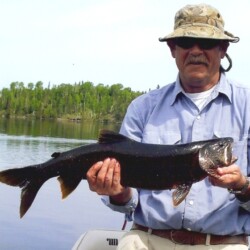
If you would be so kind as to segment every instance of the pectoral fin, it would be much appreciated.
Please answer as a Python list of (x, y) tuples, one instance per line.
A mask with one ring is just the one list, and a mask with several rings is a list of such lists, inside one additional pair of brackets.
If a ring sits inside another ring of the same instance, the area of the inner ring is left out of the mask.
[(174, 191), (172, 195), (173, 203), (174, 206), (177, 206), (185, 199), (191, 188), (191, 185), (183, 184), (184, 185), (179, 185), (175, 191)]

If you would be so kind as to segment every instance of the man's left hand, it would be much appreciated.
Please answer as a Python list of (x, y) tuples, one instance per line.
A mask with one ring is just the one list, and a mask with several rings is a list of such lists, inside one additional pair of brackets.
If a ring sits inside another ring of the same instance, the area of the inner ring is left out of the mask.
[(209, 176), (209, 179), (212, 184), (212, 185), (235, 190), (239, 190), (244, 186), (246, 182), (246, 178), (242, 173), (240, 169), (236, 164), (233, 164), (227, 167), (218, 168), (217, 171), (217, 175), (220, 177), (217, 177)]

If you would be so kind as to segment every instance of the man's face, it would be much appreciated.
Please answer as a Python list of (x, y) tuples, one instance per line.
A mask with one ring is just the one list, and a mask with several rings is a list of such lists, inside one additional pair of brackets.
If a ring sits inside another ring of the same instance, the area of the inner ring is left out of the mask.
[(208, 89), (215, 85), (218, 82), (220, 73), (220, 66), (221, 60), (225, 55), (229, 43), (224, 43), (218, 40), (206, 39), (180, 38), (178, 39), (169, 41), (168, 44), (171, 50), (171, 55), (175, 58), (177, 67), (178, 67), (181, 81), (183, 87), (185, 91), (190, 92), (200, 92)]

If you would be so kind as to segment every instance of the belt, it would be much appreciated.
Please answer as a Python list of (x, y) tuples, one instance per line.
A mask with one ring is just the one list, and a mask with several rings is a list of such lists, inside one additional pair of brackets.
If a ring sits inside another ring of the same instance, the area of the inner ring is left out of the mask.
[(140, 230), (148, 233), (154, 235), (170, 240), (174, 243), (178, 244), (197, 245), (209, 245), (230, 244), (243, 244), (248, 246), (248, 239), (246, 235), (236, 235), (232, 236), (226, 235), (227, 236), (217, 235), (207, 234), (196, 232), (188, 231), (184, 229), (178, 230), (164, 230), (152, 229), (137, 224), (133, 224), (131, 230)]

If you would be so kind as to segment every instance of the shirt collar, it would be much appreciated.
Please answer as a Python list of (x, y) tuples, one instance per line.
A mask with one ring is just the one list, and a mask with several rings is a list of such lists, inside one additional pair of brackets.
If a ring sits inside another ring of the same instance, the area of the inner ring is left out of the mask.
[(179, 74), (178, 75), (176, 81), (174, 85), (174, 90), (173, 90), (171, 99), (170, 104), (173, 105), (179, 95), (180, 94), (184, 91), (183, 90), (180, 83)]
[(216, 87), (215, 91), (217, 91), (219, 95), (220, 93), (227, 97), (231, 104), (232, 102), (232, 91), (230, 85), (227, 80), (226, 75), (225, 73), (221, 73), (220, 79)]
[[(230, 102), (232, 102), (231, 94), (231, 90), (230, 86), (227, 82), (227, 81), (225, 73), (221, 73), (220, 79), (214, 91), (215, 91), (217, 97), (220, 94), (222, 94), (227, 97)], [(172, 106), (177, 99), (180, 94), (184, 91), (180, 83), (179, 73), (178, 75), (175, 84), (174, 89), (172, 93), (171, 101), (170, 103)]]

